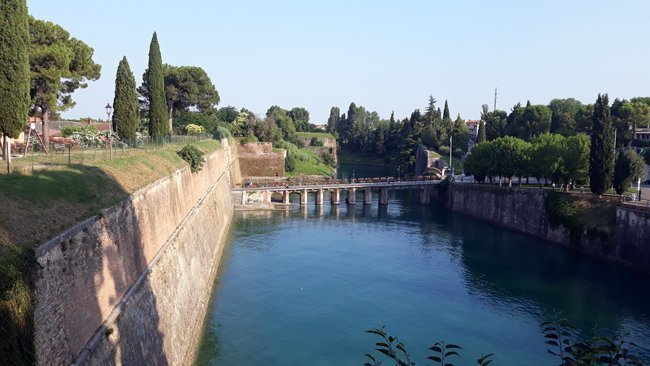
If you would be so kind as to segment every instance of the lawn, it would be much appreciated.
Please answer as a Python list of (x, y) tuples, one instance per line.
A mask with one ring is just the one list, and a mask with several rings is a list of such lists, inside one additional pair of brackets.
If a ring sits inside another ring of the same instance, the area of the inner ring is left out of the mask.
[(286, 175), (290, 177), (297, 176), (301, 174), (308, 175), (312, 175), (333, 176), (335, 173), (335, 168), (334, 168), (323, 163), (322, 159), (314, 153), (308, 150), (300, 150), (309, 155), (309, 158), (305, 161), (298, 159), (295, 160), (295, 168), (293, 172), (287, 172)]
[(333, 138), (335, 138), (335, 136), (329, 133), (319, 132), (297, 132), (297, 136), (300, 138), (312, 138), (314, 137), (322, 139)]

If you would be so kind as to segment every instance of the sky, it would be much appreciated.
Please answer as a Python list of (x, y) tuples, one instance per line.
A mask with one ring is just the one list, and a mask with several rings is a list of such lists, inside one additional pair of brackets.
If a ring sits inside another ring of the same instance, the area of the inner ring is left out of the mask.
[(95, 49), (94, 61), (102, 65), (102, 78), (72, 95), (78, 105), (62, 114), (66, 118), (107, 118), (103, 107), (113, 101), (115, 74), (119, 60), (126, 55), (139, 86), (148, 61), (148, 49), (153, 31), (157, 32), (164, 63), (205, 68), (221, 97), (220, 107), (230, 105), (247, 108), (262, 116), (272, 104), (285, 108), (304, 107), (309, 110), (312, 124), (326, 123), (331, 106), (339, 106), (343, 114), (352, 101), (387, 119), (393, 110), (398, 118), (408, 117), (414, 109), (424, 110), (431, 94), (441, 106), (448, 100), (452, 117), (460, 113), (464, 119), (478, 119), (483, 104), (493, 105), (495, 86), (498, 90), (497, 108), (509, 111), (515, 103), (547, 104), (551, 99), (572, 97), (592, 104), (599, 93), (609, 93), (611, 99), (650, 95), (650, 21), (650, 0), (603, 1), (599, 0), (491, 0), (420, 1), (348, 0), (309, 1), (305, 0), (170, 1), (134, 0), (89, 1), (85, 0), (28, 0), (29, 13), (37, 18), (57, 23)]

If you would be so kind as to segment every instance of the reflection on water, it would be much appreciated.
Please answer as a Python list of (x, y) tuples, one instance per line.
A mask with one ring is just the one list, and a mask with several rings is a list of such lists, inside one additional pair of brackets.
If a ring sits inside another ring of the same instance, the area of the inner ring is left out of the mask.
[(497, 363), (503, 365), (542, 365), (555, 363), (546, 352), (539, 324), (558, 309), (587, 335), (594, 325), (604, 330), (623, 329), (640, 345), (650, 345), (649, 276), (579, 255), (569, 250), (447, 212), (438, 206), (419, 206), (417, 192), (392, 193), (388, 206), (319, 206), (295, 207), (287, 212), (239, 213), (231, 244), (223, 259), (197, 364), (222, 365), (361, 365), (364, 361), (363, 353), (372, 352), (375, 339), (365, 334), (364, 330), (384, 324), (407, 344), (409, 350), (422, 362), (427, 347), (439, 340), (463, 344), (465, 364), (474, 364), (473, 359), (485, 353), (496, 353)]

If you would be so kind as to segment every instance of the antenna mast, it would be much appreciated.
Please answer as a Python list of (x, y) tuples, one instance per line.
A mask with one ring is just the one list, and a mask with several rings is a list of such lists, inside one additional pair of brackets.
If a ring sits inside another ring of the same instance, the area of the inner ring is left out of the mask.
[(496, 111), (497, 103), (497, 89), (495, 86), (494, 101), (494, 111)]

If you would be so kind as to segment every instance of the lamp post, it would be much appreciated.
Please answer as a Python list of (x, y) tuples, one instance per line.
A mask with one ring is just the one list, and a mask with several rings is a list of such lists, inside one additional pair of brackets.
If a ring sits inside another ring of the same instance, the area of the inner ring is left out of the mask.
[(112, 122), (110, 119), (113, 109), (109, 102), (106, 106), (105, 109), (107, 114), (107, 118), (109, 126), (109, 155), (111, 161), (113, 157), (112, 146)]

